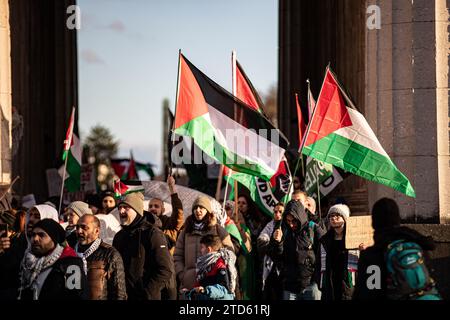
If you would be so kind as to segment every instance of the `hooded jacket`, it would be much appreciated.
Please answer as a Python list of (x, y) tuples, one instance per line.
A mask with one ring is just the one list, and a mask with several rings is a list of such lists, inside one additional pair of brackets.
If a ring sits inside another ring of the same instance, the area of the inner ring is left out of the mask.
[(138, 215), (132, 223), (128, 226), (123, 227), (115, 236), (113, 242), (113, 246), (118, 250), (122, 257), (125, 270), (125, 274), (128, 300), (161, 300), (161, 290), (170, 288), (172, 276), (174, 272), (174, 267), (172, 258), (169, 253), (165, 237), (161, 230), (147, 222), (144, 217)]
[[(318, 224), (311, 222), (311, 229), (309, 226), (308, 216), (302, 204), (298, 201), (290, 201), (286, 206), (283, 216), (283, 224), (282, 228), (283, 236), (281, 241), (277, 242), (271, 238), (268, 250), (268, 254), (276, 263), (281, 265), (281, 276), (283, 284), (283, 289), (291, 292), (298, 293), (302, 292), (310, 283), (315, 270), (316, 254), (315, 256), (314, 246), (318, 245), (320, 238), (326, 233)], [(297, 228), (294, 232), (286, 223), (286, 215), (291, 214), (297, 222)], [(310, 237), (309, 232), (313, 232), (313, 246), (309, 246), (308, 238)]]
[(201, 255), (200, 248), (200, 241), (201, 237), (207, 234), (213, 234), (220, 237), (223, 245), (234, 252), (234, 248), (229, 234), (224, 228), (217, 224), (217, 221), (214, 214), (205, 229), (200, 231), (195, 230), (191, 231), (186, 226), (194, 223), (194, 218), (191, 214), (186, 220), (185, 227), (181, 232), (178, 238), (176, 245), (174, 256), (175, 270), (180, 284), (180, 288), (193, 289), (196, 278), (196, 264), (197, 258)]
[[(387, 300), (386, 287), (387, 269), (384, 255), (388, 245), (395, 240), (403, 240), (418, 243), (425, 252), (435, 250), (435, 244), (431, 237), (427, 237), (414, 230), (407, 227), (397, 226), (398, 227), (389, 228), (378, 231), (376, 229), (374, 236), (374, 245), (361, 252), (358, 264), (358, 274), (355, 289), (353, 296), (353, 300)], [(367, 286), (367, 281), (369, 276), (373, 275), (373, 272), (368, 272), (368, 268), (374, 265), (379, 266), (381, 273), (381, 289), (369, 289)]]

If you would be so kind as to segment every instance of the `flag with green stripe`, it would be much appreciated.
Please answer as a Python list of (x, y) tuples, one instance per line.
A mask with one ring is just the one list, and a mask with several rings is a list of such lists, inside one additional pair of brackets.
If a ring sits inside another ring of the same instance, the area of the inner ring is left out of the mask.
[(368, 180), (388, 186), (411, 197), (415, 197), (415, 192), (407, 177), (398, 169), (383, 148), (364, 117), (354, 106), (338, 82), (334, 74), (328, 68), (316, 107), (309, 126), (302, 151), (303, 154), (343, 169), (348, 172), (358, 175)]

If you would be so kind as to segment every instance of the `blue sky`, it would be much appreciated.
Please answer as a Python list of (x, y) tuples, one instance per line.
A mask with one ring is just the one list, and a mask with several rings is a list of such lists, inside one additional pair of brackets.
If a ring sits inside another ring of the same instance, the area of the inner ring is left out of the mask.
[(215, 81), (229, 91), (231, 87), (231, 50), (236, 50), (238, 60), (259, 92), (263, 95), (268, 91), (269, 87), (277, 82), (278, 58), (278, 0), (159, 0), (77, 0), (81, 10), (81, 29), (78, 34), (79, 76), (79, 123), (82, 139), (87, 135), (91, 127), (98, 123), (109, 128), (120, 144), (118, 156), (127, 157), (131, 148), (137, 161), (154, 163), (158, 174), (162, 160), (162, 100), (168, 97), (173, 112), (176, 92), (178, 49), (193, 63)]

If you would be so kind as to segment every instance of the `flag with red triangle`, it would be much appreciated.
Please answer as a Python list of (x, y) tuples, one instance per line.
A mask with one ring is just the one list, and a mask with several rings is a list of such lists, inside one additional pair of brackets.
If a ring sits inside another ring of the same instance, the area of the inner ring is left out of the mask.
[(81, 182), (81, 170), (82, 158), (81, 145), (79, 140), (77, 136), (73, 133), (75, 121), (75, 108), (73, 106), (68, 128), (66, 132), (66, 138), (64, 141), (64, 147), (63, 152), (62, 159), (65, 163), (65, 169), (66, 171), (64, 184), (68, 192), (75, 192), (80, 190)]
[(383, 148), (365, 118), (356, 108), (337, 80), (335, 76), (328, 67), (315, 110), (305, 138), (304, 148), (300, 151), (306, 155), (335, 166), (374, 182), (388, 186), (411, 197), (415, 197), (414, 189), (408, 179), (395, 165)]

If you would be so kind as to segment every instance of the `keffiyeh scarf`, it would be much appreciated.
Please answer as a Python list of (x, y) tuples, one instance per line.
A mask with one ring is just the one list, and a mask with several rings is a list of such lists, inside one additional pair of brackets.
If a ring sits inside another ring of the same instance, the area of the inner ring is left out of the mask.
[(78, 243), (76, 244), (74, 249), (78, 257), (80, 257), (83, 261), (84, 271), (87, 276), (87, 258), (98, 249), (102, 241), (100, 238), (98, 238), (91, 244), (87, 250), (82, 253), (78, 252)]
[[(21, 285), (19, 289), (19, 296), (18, 298), (20, 301), (23, 289), (31, 288), (33, 295), (33, 300), (37, 300), (39, 295), (39, 289), (38, 278), (40, 274), (48, 270), (60, 257), (64, 249), (64, 248), (57, 243), (56, 247), (51, 254), (41, 257), (37, 257), (31, 252), (30, 248), (28, 248), (21, 263), (20, 279)], [(42, 286), (43, 282), (46, 279), (41, 279), (40, 286)]]
[(231, 293), (234, 293), (236, 287), (237, 271), (235, 266), (236, 260), (236, 255), (231, 251), (225, 248), (222, 248), (218, 251), (209, 253), (199, 257), (196, 264), (197, 281), (202, 281), (211, 270), (216, 263), (219, 258), (223, 259), (228, 270), (230, 277), (230, 289)]

